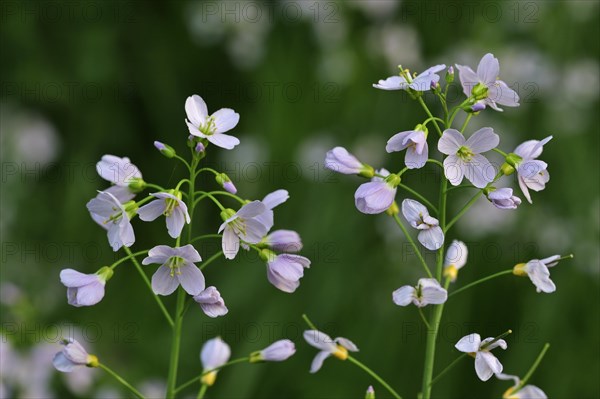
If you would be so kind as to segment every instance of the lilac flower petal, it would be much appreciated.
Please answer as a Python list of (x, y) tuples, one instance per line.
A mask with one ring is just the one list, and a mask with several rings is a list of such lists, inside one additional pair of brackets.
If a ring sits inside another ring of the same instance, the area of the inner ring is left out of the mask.
[(182, 257), (191, 263), (200, 262), (202, 259), (200, 255), (193, 245), (189, 244), (186, 245), (178, 248), (175, 248), (175, 252), (176, 256)]
[(119, 226), (119, 238), (121, 242), (125, 247), (129, 247), (135, 243), (135, 234), (132, 226), (130, 222), (124, 218)]
[(58, 371), (65, 372), (72, 372), (75, 367), (80, 366), (71, 361), (65, 356), (63, 352), (59, 352), (54, 356), (53, 361), (53, 365)]
[(530, 194), (524, 178), (522, 176), (518, 176), (518, 182), (522, 192), (525, 197), (530, 204), (532, 203), (531, 195)]
[(262, 202), (266, 207), (268, 209), (272, 209), (281, 204), (285, 202), (289, 199), (289, 195), (288, 191), (283, 189), (279, 189), (265, 196)]
[(197, 137), (205, 138), (208, 137), (208, 136), (202, 133), (197, 125), (195, 125), (186, 119), (185, 121), (188, 128), (189, 133), (194, 136)]
[(405, 199), (402, 203), (402, 212), (407, 221), (411, 223), (420, 223), (423, 217), (429, 215), (427, 208), (422, 204), (415, 200), (409, 199)]
[(223, 366), (229, 359), (231, 354), (231, 350), (228, 344), (223, 341), (219, 336), (208, 341), (203, 345), (200, 356), (202, 365), (205, 371), (214, 369)]
[(333, 339), (328, 335), (320, 331), (316, 330), (308, 330), (304, 331), (303, 336), (307, 343), (312, 346), (323, 351), (332, 352), (336, 350), (336, 345)]
[(72, 338), (68, 338), (68, 342), (65, 346), (62, 351), (67, 358), (69, 360), (77, 364), (81, 364), (82, 365), (87, 364), (88, 360), (88, 356), (89, 356), (87, 352), (79, 342)]
[(123, 243), (120, 238), (121, 230), (119, 226), (114, 224), (110, 224), (107, 233), (109, 244), (113, 250), (115, 252), (119, 250), (123, 245)]
[(317, 353), (317, 354), (314, 358), (311, 364), (310, 373), (315, 373), (320, 370), (325, 359), (327, 359), (330, 355), (331, 357), (331, 352), (322, 351)]
[(486, 381), (490, 379), (492, 375), (502, 372), (503, 368), (502, 364), (499, 361), (494, 355), (485, 351), (481, 351), (476, 353), (475, 366), (478, 377), (483, 381)]
[(207, 105), (201, 97), (197, 95), (194, 95), (187, 98), (185, 104), (185, 109), (187, 117), (190, 121), (196, 128), (201, 125), (205, 124), (208, 114)]
[(537, 292), (541, 292), (550, 293), (556, 291), (556, 287), (554, 283), (550, 278), (550, 272), (545, 264), (538, 260), (533, 260), (528, 262), (526, 266), (527, 273), (532, 283), (536, 286)]
[(556, 265), (560, 259), (562, 257), (559, 255), (555, 255), (539, 260), (548, 267), (552, 267)]
[(104, 155), (100, 161), (96, 165), (96, 169), (100, 177), (115, 184), (126, 185), (133, 178), (140, 178), (142, 177), (141, 173), (136, 166), (132, 164), (128, 157), (121, 158), (113, 155)]
[(392, 293), (392, 298), (394, 303), (399, 306), (408, 306), (413, 300), (416, 294), (416, 289), (411, 286), (407, 285), (399, 288)]
[(494, 167), (483, 155), (475, 154), (470, 161), (464, 163), (465, 170), (464, 173), (465, 177), (477, 188), (483, 188), (487, 186), (487, 184), (493, 181), (497, 172)]
[(245, 225), (245, 231), (239, 233), (239, 237), (244, 241), (251, 244), (256, 244), (260, 242), (267, 233), (268, 229), (260, 220), (254, 219), (248, 219), (244, 221)]
[(542, 391), (539, 387), (532, 385), (527, 385), (518, 391), (519, 398), (522, 399), (546, 399), (548, 398), (544, 391)]
[(347, 174), (357, 174), (362, 170), (363, 165), (355, 156), (351, 154), (343, 147), (336, 147), (327, 152), (325, 160), (325, 167), (338, 173)]
[(289, 230), (276, 230), (270, 234), (266, 237), (265, 242), (272, 248), (277, 251), (282, 252), (299, 252), (303, 247), (300, 235), (297, 232)]
[(357, 346), (350, 340), (346, 338), (342, 337), (337, 337), (334, 339), (334, 343), (335, 342), (343, 347), (349, 351), (354, 352), (358, 352), (359, 350)]
[(401, 151), (405, 149), (408, 145), (405, 139), (415, 132), (411, 130), (412, 131), (406, 131), (400, 132), (391, 137), (387, 142), (386, 149), (388, 153)]
[(293, 355), (296, 351), (294, 343), (288, 339), (284, 339), (275, 342), (264, 349), (261, 352), (262, 359), (266, 361), (283, 361), (287, 359)]
[(223, 232), (222, 243), (222, 248), (224, 255), (226, 259), (234, 259), (237, 254), (239, 250), (239, 237), (235, 233), (233, 229), (228, 225)]
[(494, 341), (494, 342), (487, 346), (486, 350), (490, 351), (498, 347), (499, 347), (504, 350), (508, 349), (507, 348), (507, 344), (505, 340), (501, 339), (495, 341), (493, 340), (496, 338), (490, 337), (482, 341), (482, 345)]
[(464, 145), (466, 141), (464, 136), (461, 133), (454, 129), (446, 129), (443, 133), (441, 137), (438, 142), (438, 150), (442, 153), (447, 155), (451, 155), (456, 154), (460, 147)]
[(499, 64), (498, 59), (494, 57), (492, 53), (486, 53), (480, 61), (477, 70), (477, 75), (482, 82), (489, 86), (495, 83), (499, 74)]
[(408, 87), (408, 83), (407, 83), (405, 78), (400, 76), (392, 76), (384, 80), (379, 80), (377, 84), (373, 84), (373, 87), (384, 90), (404, 90)]
[(227, 314), (228, 310), (218, 290), (213, 286), (207, 288), (194, 297), (194, 299), (200, 306), (205, 314), (211, 318), (215, 318)]
[(481, 339), (480, 335), (476, 333), (472, 333), (462, 338), (455, 344), (455, 348), (460, 351), (466, 353), (473, 353), (478, 351), (481, 343)]
[(171, 269), (167, 266), (163, 266), (165, 265), (159, 267), (152, 277), (152, 288), (155, 294), (160, 295), (169, 295), (173, 293), (177, 288), (179, 284), (179, 280), (175, 276), (171, 276)]
[(495, 103), (505, 106), (511, 107), (515, 107), (519, 106), (519, 97), (517, 93), (512, 89), (504, 82), (499, 80), (489, 87), (487, 100), (493, 101)]
[(517, 173), (521, 176), (526, 179), (526, 183), (527, 182), (536, 178), (536, 175), (538, 175), (547, 169), (548, 166), (546, 162), (539, 160), (526, 160), (518, 165), (517, 169)]
[(102, 300), (105, 294), (105, 285), (101, 282), (96, 280), (96, 282), (86, 285), (77, 289), (76, 299), (76, 303), (70, 303), (70, 304), (78, 307), (85, 306), (91, 306), (96, 304)]
[(144, 221), (153, 221), (163, 214), (166, 208), (166, 204), (165, 200), (161, 199), (157, 199), (145, 205), (138, 209), (138, 214), (140, 219)]
[(237, 213), (238, 217), (247, 219), (252, 218), (256, 216), (265, 212), (268, 208), (260, 201), (256, 200), (242, 206)]
[(99, 281), (97, 275), (93, 274), (84, 274), (72, 269), (65, 269), (60, 272), (60, 277), (61, 283), (67, 287), (79, 287), (93, 283)]
[(442, 230), (439, 226), (435, 226), (425, 230), (421, 230), (418, 235), (418, 239), (421, 244), (426, 248), (433, 251), (439, 249), (443, 245), (444, 239), (444, 235)]
[(122, 204), (131, 200), (137, 195), (131, 191), (128, 186), (113, 185), (105, 190), (104, 191), (109, 193), (115, 197)]
[(214, 117), (215, 129), (215, 133), (220, 134), (228, 131), (234, 128), (238, 123), (241, 116), (233, 110), (228, 108), (222, 108), (212, 114), (213, 119)]
[(421, 278), (418, 284), (421, 288), (421, 294), (422, 300), (424, 304), (441, 304), (446, 302), (448, 296), (447, 292), (439, 283), (436, 279), (430, 278)]
[(185, 264), (180, 267), (178, 271), (177, 277), (181, 285), (185, 291), (189, 294), (193, 296), (198, 294), (202, 292), (205, 288), (205, 279), (200, 269), (193, 264)]
[(142, 260), (142, 265), (155, 264), (162, 264), (166, 262), (169, 258), (175, 255), (175, 250), (167, 245), (158, 245), (149, 250), (147, 257)]
[(358, 210), (366, 214), (375, 214), (385, 212), (392, 204), (396, 194), (396, 189), (391, 187), (386, 183), (382, 181), (374, 181), (360, 185), (355, 194), (355, 204)]
[(233, 136), (220, 133), (209, 135), (210, 136), (205, 136), (208, 141), (217, 146), (228, 150), (232, 149), (240, 143), (239, 139)]
[(464, 94), (470, 98), (473, 87), (479, 83), (479, 79), (476, 73), (469, 67), (456, 64), (456, 66), (459, 72), (459, 77)]
[(408, 148), (405, 157), (405, 165), (410, 169), (421, 168), (425, 165), (428, 158), (428, 147), (427, 142), (425, 142), (421, 153), (418, 153), (416, 149), (413, 147)]
[(166, 217), (166, 224), (168, 233), (172, 238), (176, 238), (180, 236), (184, 226), (185, 222), (185, 217), (183, 213), (177, 206), (170, 215)]
[(456, 155), (450, 155), (446, 157), (443, 163), (444, 167), (444, 172), (445, 176), (453, 186), (457, 186), (461, 184), (465, 173), (466, 167), (465, 163)]
[(478, 130), (469, 137), (466, 142), (465, 146), (469, 147), (473, 152), (477, 154), (489, 151), (498, 146), (500, 140), (498, 135), (494, 133), (493, 128), (485, 127)]

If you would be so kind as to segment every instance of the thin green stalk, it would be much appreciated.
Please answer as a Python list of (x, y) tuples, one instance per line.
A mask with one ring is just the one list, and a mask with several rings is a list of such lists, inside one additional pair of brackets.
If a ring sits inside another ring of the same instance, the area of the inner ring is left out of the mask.
[(303, 314), (302, 317), (306, 323), (307, 323), (310, 328), (314, 330), (318, 330), (317, 328), (308, 317), (306, 314)]
[(203, 399), (208, 388), (208, 385), (204, 384), (202, 384), (197, 396), (197, 399)]
[(162, 301), (154, 292), (152, 288), (152, 285), (146, 274), (137, 260), (133, 255), (132, 251), (127, 247), (123, 247), (125, 251), (130, 257), (132, 262), (138, 271), (147, 286), (150, 290), (155, 300), (163, 313), (169, 324), (172, 328), (174, 325), (174, 321), (165, 307)]
[(145, 186), (147, 188), (152, 188), (156, 189), (160, 191), (166, 191), (166, 189), (158, 185), (149, 183), (146, 183)]
[(218, 259), (223, 255), (223, 251), (222, 250), (211, 256), (211, 257), (201, 264), (200, 269), (201, 270), (202, 270), (214, 261)]
[(224, 206), (211, 194), (213, 193), (205, 192), (199, 192), (195, 193), (198, 194), (203, 193), (203, 194), (193, 201), (189, 201), (193, 204), (192, 209), (203, 199), (207, 197), (211, 199), (220, 209), (221, 211), (225, 210)]
[(174, 157), (183, 163), (184, 163), (188, 170), (191, 171), (191, 167), (189, 163), (183, 158), (175, 154)]
[(113, 269), (120, 264), (132, 258), (133, 257), (139, 256), (147, 253), (150, 250), (142, 250), (144, 251), (139, 251), (137, 252), (122, 258), (117, 261), (110, 266), (111, 269)]
[(434, 119), (439, 119), (434, 117), (429, 109), (423, 100), (422, 97), (418, 96), (417, 99), (427, 114), (429, 118), (433, 119), (435, 122), (434, 124), (437, 131), (440, 137), (442, 136), (442, 132), (436, 120)]
[(172, 341), (168, 375), (167, 382), (167, 391), (166, 398), (174, 398), (174, 394), (176, 383), (181, 339), (182, 323), (183, 319), (182, 315), (185, 304), (185, 296), (186, 294), (182, 287), (178, 287), (177, 292), (177, 300), (175, 316), (175, 323), (173, 329)]
[(479, 198), (480, 196), (483, 192), (483, 190), (479, 190), (463, 207), (458, 213), (447, 225), (444, 230), (444, 233), (448, 233), (447, 232), (469, 209)]
[(106, 372), (114, 378), (133, 393), (137, 398), (144, 399), (145, 397), (140, 392), (124, 379), (115, 372), (100, 362), (97, 366)]
[(384, 380), (377, 374), (372, 370), (361, 362), (351, 356), (348, 356), (348, 360), (360, 368), (372, 377), (377, 381), (384, 387), (385, 387), (392, 396), (397, 399), (402, 399), (400, 395)]
[(463, 133), (467, 126), (469, 122), (473, 115), (472, 113), (469, 113), (465, 119), (465, 120), (462, 126), (461, 127), (460, 132)]
[(419, 313), (421, 318), (425, 325), (428, 330), (432, 329), (431, 328), (423, 312), (422, 308), (419, 307), (418, 310)]
[(419, 199), (424, 203), (437, 215), (438, 213), (438, 209), (428, 200), (422, 195), (413, 189), (401, 183), (397, 186), (412, 194)]
[(457, 358), (434, 378), (433, 379), (430, 384), (431, 386), (435, 384), (438, 380), (450, 370), (460, 361), (468, 355), (467, 353), (464, 353)]
[(219, 367), (205, 371), (201, 374), (185, 382), (175, 389), (175, 393), (179, 393), (182, 390), (188, 387), (196, 382), (199, 382), (203, 376), (215, 371), (218, 371), (226, 367), (244, 362), (249, 362), (249, 357), (243, 357), (241, 358), (235, 359), (228, 362)]
[(550, 344), (546, 343), (543, 348), (542, 350), (529, 370), (518, 386), (518, 387), (515, 392), (516, 392), (525, 386), (535, 371), (538, 367), (550, 346)]
[(508, 154), (501, 150), (497, 148), (493, 148), (492, 150), (504, 156), (505, 157), (509, 156), (508, 155)]
[(190, 241), (190, 243), (194, 243), (194, 242), (202, 240), (208, 238), (222, 238), (222, 235), (220, 234), (205, 234), (207, 235), (203, 235), (195, 237)]
[(404, 225), (397, 214), (393, 215), (394, 219), (400, 228), (411, 245), (415, 253), (419, 259), (427, 275), (431, 278), (433, 277), (429, 268), (418, 247), (410, 235), (408, 231)]
[(467, 289), (477, 285), (495, 278), (498, 277), (509, 274), (512, 274), (513, 270), (514, 269), (509, 269), (491, 275), (475, 281), (460, 288), (454, 291), (448, 295), (448, 299), (449, 298)]
[(429, 159), (425, 162), (430, 163), (432, 163), (437, 165), (438, 166), (443, 170), (444, 170), (444, 166), (443, 163), (438, 160), (434, 159)]

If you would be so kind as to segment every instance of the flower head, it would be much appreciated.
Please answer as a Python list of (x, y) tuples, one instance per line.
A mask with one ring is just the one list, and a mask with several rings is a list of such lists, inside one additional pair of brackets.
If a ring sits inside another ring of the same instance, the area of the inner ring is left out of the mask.
[(201, 292), (193, 297), (194, 301), (199, 304), (204, 313), (211, 318), (215, 318), (219, 316), (223, 316), (228, 313), (228, 309), (225, 305), (224, 301), (221, 296), (219, 291), (214, 286), (210, 286), (205, 289)]
[(255, 352), (250, 355), (250, 362), (254, 363), (256, 362), (269, 361), (278, 362), (287, 360), (290, 357), (296, 352), (295, 346), (293, 342), (287, 339), (282, 339), (284, 340), (279, 340), (273, 343), (264, 349), (260, 351)]
[(296, 231), (288, 230), (276, 230), (271, 233), (264, 238), (262, 242), (267, 246), (272, 249), (279, 252), (283, 252), (292, 253), (299, 252), (303, 246), (302, 241), (300, 235)]
[(500, 347), (505, 350), (507, 347), (507, 343), (502, 339), (496, 339), (492, 337), (487, 338), (482, 341), (480, 335), (475, 332), (460, 339), (455, 346), (455, 348), (462, 352), (466, 353), (475, 358), (475, 369), (478, 377), (483, 381), (489, 380), (493, 374), (502, 373), (503, 367), (500, 362), (490, 351), (496, 347)]
[(359, 161), (355, 156), (350, 153), (343, 147), (336, 147), (327, 152), (325, 160), (325, 167), (337, 173), (353, 175), (351, 174), (359, 175), (370, 178), (373, 177), (374, 171), (372, 167)]
[(126, 202), (134, 198), (141, 182), (143, 182), (141, 173), (137, 167), (131, 163), (130, 159), (126, 157), (121, 158), (113, 155), (104, 155), (96, 165), (96, 170), (101, 177), (114, 185), (104, 191), (109, 192), (121, 202)]
[(405, 157), (405, 164), (410, 169), (420, 168), (424, 166), (428, 158), (427, 128), (419, 124), (414, 130), (400, 132), (390, 138), (387, 143), (386, 150), (388, 153), (400, 151), (407, 149)]
[(500, 209), (516, 209), (521, 203), (521, 199), (513, 195), (513, 190), (510, 188), (502, 188), (498, 189), (490, 190), (487, 195), (487, 199), (495, 206)]
[(496, 147), (499, 143), (499, 136), (495, 134), (492, 128), (486, 127), (477, 131), (467, 139), (458, 131), (454, 129), (446, 129), (443, 134), (438, 143), (438, 150), (444, 154), (448, 155), (444, 161), (444, 169), (445, 175), (452, 185), (456, 186), (460, 184), (465, 176), (475, 186), (479, 188), (483, 188), (489, 183), (493, 181), (496, 174), (494, 167), (481, 153), (489, 151)]
[(268, 249), (261, 250), (261, 256), (267, 263), (267, 277), (269, 282), (274, 286), (283, 292), (292, 293), (301, 285), (299, 280), (303, 277), (304, 269), (310, 267), (311, 261), (305, 257), (293, 254), (281, 254), (277, 255)]
[(223, 134), (234, 128), (237, 124), (239, 120), (239, 114), (233, 110), (228, 108), (224, 108), (220, 109), (209, 116), (206, 104), (202, 98), (196, 94), (187, 98), (185, 105), (187, 117), (186, 121), (190, 134), (206, 139), (213, 144), (224, 149), (232, 149), (241, 142), (234, 136)]
[(431, 90), (432, 84), (437, 84), (440, 78), (440, 77), (437, 73), (445, 69), (447, 65), (441, 64), (427, 69), (418, 75), (413, 77), (408, 70), (404, 70), (400, 76), (392, 76), (384, 80), (379, 80), (378, 84), (373, 84), (373, 87), (384, 90), (406, 90), (410, 89), (423, 92)]
[(81, 344), (73, 338), (61, 340), (61, 344), (65, 347), (53, 357), (53, 365), (58, 371), (65, 372), (71, 372), (80, 367), (98, 367), (98, 359), (96, 356), (88, 354)]
[(163, 214), (165, 216), (166, 224), (169, 234), (172, 238), (176, 238), (180, 236), (185, 223), (189, 224), (191, 220), (187, 209), (187, 205), (181, 199), (182, 195), (180, 191), (172, 190), (172, 192), (162, 192), (150, 194), (157, 199), (139, 208), (138, 213), (141, 220), (146, 221), (153, 221)]
[(376, 214), (384, 212), (393, 204), (397, 191), (397, 187), (400, 182), (400, 177), (394, 174), (390, 174), (387, 170), (382, 169), (377, 172), (385, 178), (376, 176), (372, 178), (370, 182), (360, 185), (355, 194), (355, 207), (361, 212), (367, 214)]
[(107, 280), (112, 276), (113, 272), (111, 268), (107, 267), (103, 267), (96, 274), (84, 274), (72, 269), (63, 269), (60, 273), (60, 277), (61, 283), (67, 287), (67, 296), (69, 304), (77, 307), (94, 305), (101, 301), (105, 293), (105, 285)]
[(224, 222), (219, 229), (219, 233), (223, 232), (222, 243), (222, 248), (226, 259), (234, 259), (239, 250), (240, 240), (246, 243), (254, 244), (259, 243), (269, 230), (258, 217), (259, 216), (269, 211), (262, 201), (254, 201), (244, 205), (236, 212), (231, 209), (227, 209), (221, 212), (221, 216)]
[(205, 280), (201, 270), (193, 263), (201, 261), (201, 257), (197, 251), (191, 244), (180, 247), (172, 248), (165, 245), (156, 246), (149, 251), (147, 257), (143, 259), (142, 265), (155, 264), (162, 264), (152, 276), (152, 288), (156, 295), (169, 295), (175, 291), (180, 284), (187, 293), (194, 296), (200, 294), (205, 288)]
[(419, 231), (418, 238), (419, 242), (429, 250), (437, 250), (443, 245), (444, 239), (444, 234), (437, 219), (430, 216), (426, 207), (417, 201), (410, 199), (405, 199), (402, 203), (402, 213), (411, 226)]
[(549, 267), (555, 266), (561, 258), (561, 255), (555, 255), (541, 260), (533, 259), (526, 263), (517, 264), (513, 269), (513, 274), (520, 276), (528, 276), (532, 282), (536, 287), (537, 292), (551, 293), (555, 291), (556, 287), (554, 283), (550, 278)]
[(218, 371), (211, 371), (222, 366), (228, 362), (231, 352), (229, 345), (223, 341), (219, 336), (210, 340), (206, 341), (201, 350), (200, 357), (204, 372), (210, 371), (210, 372), (201, 377), (201, 382), (206, 385), (211, 386), (214, 384)]
[(467, 261), (468, 251), (467, 247), (463, 241), (454, 240), (447, 249), (444, 262), (444, 276), (450, 278), (451, 283), (457, 280), (458, 270), (465, 266)]
[(501, 380), (514, 380), (514, 385), (507, 390), (503, 395), (503, 399), (547, 399), (547, 395), (539, 388), (533, 385), (526, 385), (520, 388), (521, 382), (520, 378), (517, 376), (499, 373), (495, 376)]
[(519, 145), (513, 152), (521, 159), (516, 162), (515, 165), (518, 176), (519, 185), (525, 197), (529, 203), (532, 203), (531, 197), (529, 191), (531, 189), (537, 192), (543, 190), (550, 178), (547, 169), (548, 165), (543, 161), (535, 159), (541, 155), (543, 150), (543, 146), (551, 140), (552, 135), (540, 141), (536, 140), (529, 140)]
[(132, 214), (135, 214), (136, 207), (134, 203), (124, 205), (111, 193), (106, 191), (100, 192), (96, 197), (88, 202), (86, 206), (95, 221), (107, 230), (108, 241), (115, 252), (123, 246), (130, 247), (135, 241), (135, 235), (130, 220)]
[(456, 65), (459, 72), (459, 76), (464, 93), (468, 97), (473, 97), (479, 105), (488, 106), (497, 111), (503, 111), (496, 104), (512, 107), (519, 106), (519, 97), (515, 91), (509, 88), (507, 84), (501, 80), (498, 80), (499, 72), (499, 61), (491, 53), (487, 53), (480, 61), (476, 74), (469, 66)]
[(310, 372), (315, 373), (320, 369), (325, 359), (332, 355), (341, 360), (346, 360), (348, 357), (348, 351), (358, 352), (357, 346), (351, 341), (345, 338), (341, 337), (336, 338), (333, 340), (326, 334), (317, 330), (308, 330), (303, 333), (304, 338), (308, 344), (320, 350), (312, 361)]
[(447, 299), (447, 291), (443, 288), (441, 286), (437, 280), (432, 278), (420, 278), (416, 287), (410, 286), (403, 286), (393, 292), (393, 302), (399, 306), (406, 306), (412, 303), (418, 307), (423, 307), (429, 304), (443, 304)]

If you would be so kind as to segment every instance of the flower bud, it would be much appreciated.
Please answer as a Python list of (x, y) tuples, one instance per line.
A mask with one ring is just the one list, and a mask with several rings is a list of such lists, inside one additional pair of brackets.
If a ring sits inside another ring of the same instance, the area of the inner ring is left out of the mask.
[(395, 174), (391, 174), (385, 178), (385, 182), (389, 185), (394, 188), (398, 186), (400, 184), (401, 180), (400, 176), (399, 176)]
[(146, 185), (145, 181), (141, 178), (133, 178), (129, 181), (128, 188), (134, 193), (138, 193), (144, 190), (146, 186)]
[(366, 392), (365, 399), (375, 399), (375, 392), (373, 387), (371, 386), (369, 386)]
[(476, 113), (481, 111), (485, 109), (486, 108), (485, 103), (481, 102), (483, 101), (478, 101), (470, 107), (470, 111), (473, 113)]
[(154, 145), (156, 149), (160, 151), (164, 156), (168, 158), (172, 158), (176, 155), (176, 151), (170, 146), (163, 143), (159, 141), (154, 141)]
[(195, 152), (198, 154), (204, 153), (206, 149), (203, 143), (202, 142), (198, 142), (195, 147)]
[(227, 174), (223, 173), (216, 175), (215, 179), (218, 184), (222, 187), (228, 192), (232, 194), (236, 194), (237, 190), (235, 186), (228, 176)]
[(225, 221), (227, 220), (236, 214), (236, 213), (233, 209), (229, 208), (228, 208), (221, 211), (220, 216), (223, 221)]
[(447, 70), (447, 72), (445, 76), (445, 79), (447, 83), (452, 83), (454, 80), (455, 75), (453, 66), (450, 66)]
[(488, 97), (488, 88), (485, 84), (481, 83), (478, 83), (478, 84), (474, 86), (471, 93), (474, 99), (477, 101), (484, 99)]
[(284, 339), (275, 342), (266, 348), (260, 351), (254, 352), (250, 355), (249, 363), (254, 363), (268, 361), (283, 361), (287, 359), (293, 355), (296, 351), (294, 343), (290, 340)]
[(504, 163), (501, 167), (501, 172), (505, 175), (507, 176), (510, 175), (515, 172), (515, 168), (508, 164), (509, 163)]
[(520, 156), (514, 153), (509, 153), (506, 157), (506, 163), (515, 168), (516, 168), (519, 163), (523, 160)]

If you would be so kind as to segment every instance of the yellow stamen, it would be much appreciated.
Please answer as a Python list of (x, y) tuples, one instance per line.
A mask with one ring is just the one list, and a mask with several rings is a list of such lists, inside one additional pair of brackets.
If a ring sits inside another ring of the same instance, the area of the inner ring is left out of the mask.
[(215, 382), (217, 376), (217, 372), (215, 371), (213, 371), (201, 377), (201, 383), (208, 386), (212, 386)]
[(348, 350), (342, 346), (341, 345), (337, 345), (336, 350), (331, 354), (337, 358), (341, 360), (346, 360), (348, 357)]
[(450, 281), (454, 282), (457, 278), (458, 272), (458, 270), (453, 263), (445, 268), (443, 273), (444, 275), (444, 277), (446, 277), (450, 279)]

